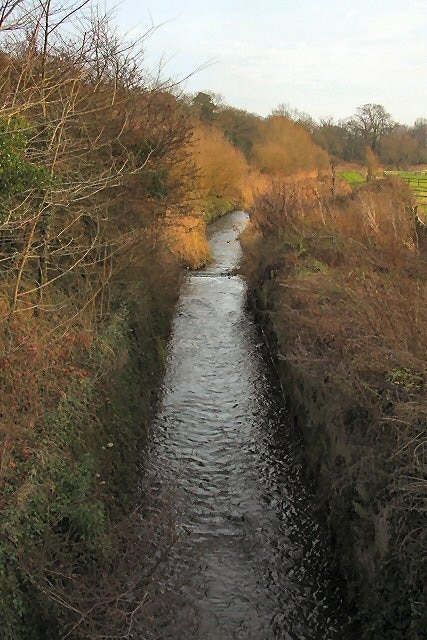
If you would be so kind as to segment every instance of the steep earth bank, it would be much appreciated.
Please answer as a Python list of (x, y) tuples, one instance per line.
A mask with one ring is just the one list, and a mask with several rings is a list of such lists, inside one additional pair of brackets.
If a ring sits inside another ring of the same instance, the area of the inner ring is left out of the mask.
[[(0, 536), (0, 615), (1, 637), (5, 640), (57, 640), (62, 637), (73, 638), (124, 637), (133, 619), (146, 614), (148, 586), (153, 579), (157, 532), (163, 528), (163, 523), (141, 525), (141, 517), (137, 510), (138, 460), (163, 370), (169, 326), (179, 288), (180, 276), (177, 270), (159, 264), (157, 270), (144, 271), (133, 285), (117, 285), (111, 296), (110, 314), (96, 333), (77, 326), (68, 332), (67, 347), (56, 348), (49, 363), (50, 378), (44, 373), (43, 388), (33, 389), (42, 409), (34, 417), (32, 430), (28, 430), (4, 453), (1, 531)], [(27, 366), (33, 368), (32, 353), (27, 353)]]
[[(330, 203), (327, 198), (312, 200), (297, 187), (292, 192), (286, 187), (256, 203), (250, 228), (243, 238), (245, 257), (243, 267), (250, 285), (250, 302), (271, 350), (292, 415), (303, 435), (305, 450), (305, 472), (316, 493), (320, 509), (325, 511), (352, 600), (357, 604), (366, 640), (422, 640), (426, 629), (423, 552), (425, 489), (425, 435), (426, 431), (424, 337), (417, 342), (408, 338), (413, 306), (420, 318), (425, 316), (425, 279), (421, 274), (425, 259), (422, 246), (402, 253), (395, 245), (393, 256), (384, 242), (386, 228), (382, 226), (382, 243), (348, 230), (351, 210), (363, 216), (363, 203), (369, 202), (379, 221), (380, 203), (388, 201), (386, 222), (396, 210), (409, 211), (399, 185), (370, 186), (359, 196), (346, 196), (339, 202)], [(345, 209), (346, 235), (353, 233), (361, 255), (346, 254), (346, 241), (337, 225), (339, 210)], [(404, 254), (405, 266), (390, 279), (393, 259)], [(376, 246), (377, 259), (368, 264), (364, 255)], [(414, 280), (420, 297), (413, 291)], [(381, 291), (381, 278), (387, 282)]]

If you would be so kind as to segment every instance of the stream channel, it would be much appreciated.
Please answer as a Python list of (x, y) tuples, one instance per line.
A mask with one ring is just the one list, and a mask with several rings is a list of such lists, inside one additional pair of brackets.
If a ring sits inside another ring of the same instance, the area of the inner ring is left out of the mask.
[(241, 277), (229, 273), (238, 265), (241, 253), (238, 235), (247, 223), (247, 213), (234, 212), (215, 222), (208, 231), (214, 261), (203, 270), (189, 274), (175, 317), (169, 348), (167, 369), (156, 419), (151, 431), (144, 459), (144, 474), (154, 492), (159, 485), (172, 487), (179, 525), (185, 532), (166, 560), (159, 589), (164, 593), (169, 613), (152, 637), (161, 640), (347, 640), (348, 617), (343, 604), (325, 529), (315, 511), (314, 500), (304, 484), (301, 469), (301, 440), (286, 412), (280, 388), (270, 363), (263, 357), (262, 341), (250, 312), (246, 309), (245, 284)]

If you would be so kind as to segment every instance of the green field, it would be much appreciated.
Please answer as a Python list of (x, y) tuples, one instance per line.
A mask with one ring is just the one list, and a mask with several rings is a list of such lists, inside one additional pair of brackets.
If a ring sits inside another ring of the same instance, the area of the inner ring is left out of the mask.
[(427, 170), (419, 171), (407, 171), (391, 170), (384, 171), (384, 175), (393, 175), (401, 177), (403, 179), (416, 181), (417, 180), (427, 180)]
[(427, 213), (427, 171), (384, 171), (385, 175), (397, 176), (406, 181), (413, 190), (419, 204)]
[[(408, 171), (388, 170), (384, 172), (384, 176), (396, 176), (407, 182), (414, 192), (416, 199), (426, 215), (427, 215), (427, 170), (421, 171)], [(341, 178), (347, 181), (350, 186), (354, 189), (366, 183), (366, 172), (361, 171), (353, 170), (340, 171), (336, 174)]]
[(337, 174), (339, 177), (348, 182), (349, 185), (354, 189), (362, 184), (366, 183), (366, 172), (359, 171), (353, 170), (348, 170), (344, 171), (338, 171)]

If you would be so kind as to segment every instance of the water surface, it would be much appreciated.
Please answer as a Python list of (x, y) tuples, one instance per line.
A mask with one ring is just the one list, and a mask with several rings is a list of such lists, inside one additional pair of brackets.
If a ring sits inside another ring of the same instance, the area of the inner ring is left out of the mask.
[(148, 448), (146, 473), (151, 484), (171, 488), (180, 526), (186, 531), (170, 555), (163, 573), (161, 589), (170, 602), (169, 615), (162, 617), (152, 638), (180, 640), (344, 640), (346, 621), (324, 532), (314, 511), (312, 498), (305, 489), (300, 470), (300, 440), (286, 413), (277, 383), (262, 355), (260, 339), (252, 318), (245, 308), (245, 284), (239, 276), (231, 275), (240, 258), (239, 232), (246, 224), (247, 214), (236, 212), (212, 224), (209, 234), (215, 262), (204, 270), (190, 275), (176, 313), (162, 398)]

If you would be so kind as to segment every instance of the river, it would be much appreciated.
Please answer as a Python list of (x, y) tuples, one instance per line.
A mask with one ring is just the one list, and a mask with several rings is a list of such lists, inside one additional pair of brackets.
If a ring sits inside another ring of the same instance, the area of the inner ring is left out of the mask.
[(151, 637), (160, 640), (347, 640), (347, 616), (343, 605), (324, 528), (314, 509), (314, 501), (302, 479), (300, 438), (287, 414), (277, 381), (263, 355), (260, 336), (245, 303), (245, 285), (240, 276), (231, 273), (239, 262), (241, 251), (238, 236), (248, 220), (245, 212), (235, 212), (215, 222), (208, 230), (214, 262), (202, 271), (189, 274), (176, 314), (169, 349), (167, 370), (157, 416), (151, 431), (144, 466), (150, 487), (168, 487), (171, 492), (179, 528), (184, 532), (164, 563), (160, 587), (169, 615), (161, 615)]

